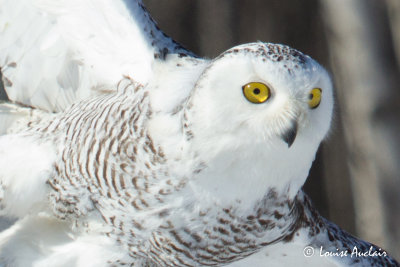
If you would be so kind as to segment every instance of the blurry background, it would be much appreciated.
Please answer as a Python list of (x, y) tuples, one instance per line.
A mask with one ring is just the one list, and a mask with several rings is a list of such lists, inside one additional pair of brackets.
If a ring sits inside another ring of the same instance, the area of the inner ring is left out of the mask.
[(203, 57), (212, 58), (231, 47), (242, 43), (260, 41), (286, 44), (311, 56), (328, 69), (332, 75), (335, 84), (337, 103), (333, 125), (330, 135), (320, 149), (305, 187), (321, 214), (339, 225), (350, 233), (383, 247), (395, 257), (400, 260), (400, 92), (400, 0), (212, 0), (143, 0), (160, 27), (169, 35), (189, 49)]

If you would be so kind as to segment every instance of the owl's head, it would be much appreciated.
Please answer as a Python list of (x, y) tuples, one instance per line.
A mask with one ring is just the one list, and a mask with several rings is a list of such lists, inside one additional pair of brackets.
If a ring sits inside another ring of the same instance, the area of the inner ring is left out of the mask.
[[(184, 123), (187, 135), (198, 154), (204, 156), (203, 160), (209, 168), (210, 172), (219, 172), (219, 176), (228, 178), (230, 186), (239, 185), (242, 191), (250, 184), (258, 183), (270, 187), (286, 187), (290, 191), (297, 191), (303, 184), (320, 143), (326, 135), (330, 127), (333, 107), (332, 83), (328, 74), (317, 62), (302, 53), (283, 45), (264, 43), (253, 43), (235, 47), (223, 53), (207, 66), (199, 77), (185, 107)], [(204, 184), (210, 183), (214, 184), (218, 183), (218, 177), (213, 177), (211, 182), (204, 178)], [(204, 170), (204, 177), (211, 175)], [(228, 181), (222, 181), (222, 186)]]

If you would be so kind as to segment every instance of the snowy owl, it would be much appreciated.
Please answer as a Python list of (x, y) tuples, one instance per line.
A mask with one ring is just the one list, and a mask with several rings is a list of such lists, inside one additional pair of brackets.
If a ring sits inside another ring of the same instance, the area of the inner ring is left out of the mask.
[[(256, 266), (369, 266), (399, 266), (383, 249), (353, 237), (319, 215), (301, 189), (306, 179), (317, 150), (330, 128), (333, 106), (332, 85), (328, 74), (316, 61), (298, 51), (283, 45), (258, 42), (233, 47), (212, 60), (200, 59), (164, 35), (146, 12), (140, 1), (77, 1), (17, 1), (1, 0), (0, 60), (4, 84), (10, 102), (1, 104), (1, 119), (4, 135), (0, 136), (0, 202), (2, 215), (18, 219), (14, 224), (0, 234), (0, 263), (5, 266)], [(13, 24), (16, 14), (25, 14), (27, 24)], [(28, 67), (38, 61), (42, 63), (34, 70)], [(29, 24), (35, 25), (34, 30), (25, 32)], [(18, 42), (18, 47), (8, 45)]]

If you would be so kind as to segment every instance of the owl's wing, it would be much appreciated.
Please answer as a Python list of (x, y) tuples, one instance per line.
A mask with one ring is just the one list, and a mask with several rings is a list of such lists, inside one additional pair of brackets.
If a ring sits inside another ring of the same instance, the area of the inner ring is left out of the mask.
[(169, 53), (192, 54), (161, 32), (143, 6), (140, 0), (0, 0), (0, 64), (4, 88), (10, 101), (52, 112), (62, 111), (73, 102), (110, 90), (124, 75), (129, 76), (138, 82), (145, 84), (152, 75), (152, 65), (154, 61), (163, 59)]

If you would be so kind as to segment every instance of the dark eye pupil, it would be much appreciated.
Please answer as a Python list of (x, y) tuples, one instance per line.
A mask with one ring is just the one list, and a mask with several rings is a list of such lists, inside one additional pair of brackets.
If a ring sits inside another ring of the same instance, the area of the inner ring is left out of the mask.
[(312, 100), (313, 98), (313, 94), (311, 92), (309, 95), (309, 99)]
[(260, 94), (261, 90), (260, 92), (260, 89), (256, 88), (253, 90), (253, 93), (257, 95)]

